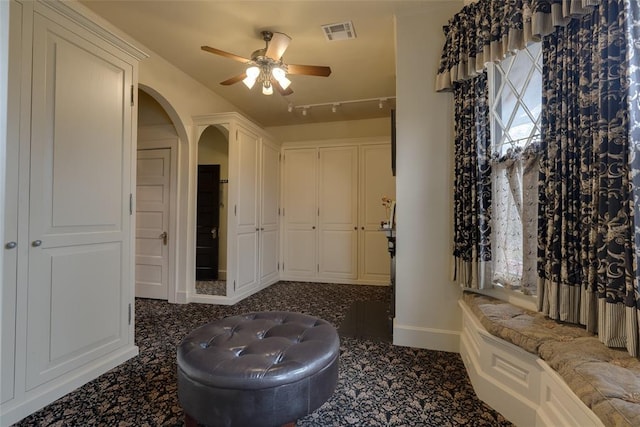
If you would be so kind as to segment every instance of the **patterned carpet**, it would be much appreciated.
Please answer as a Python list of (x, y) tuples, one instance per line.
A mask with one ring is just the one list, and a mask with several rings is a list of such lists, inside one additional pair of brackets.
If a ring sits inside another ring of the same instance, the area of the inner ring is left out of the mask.
[[(183, 414), (177, 399), (175, 351), (182, 338), (197, 326), (222, 317), (254, 311), (285, 310), (305, 313), (324, 318), (339, 327), (350, 306), (357, 301), (389, 301), (389, 287), (280, 282), (233, 306), (217, 306), (202, 304), (177, 305), (161, 301), (141, 299), (136, 300), (136, 341), (141, 354), (23, 420), (16, 426), (183, 426)], [(476, 397), (458, 354), (399, 347), (383, 342), (341, 337), (340, 376), (334, 396), (314, 413), (297, 421), (296, 426), (511, 426), (506, 420)]]

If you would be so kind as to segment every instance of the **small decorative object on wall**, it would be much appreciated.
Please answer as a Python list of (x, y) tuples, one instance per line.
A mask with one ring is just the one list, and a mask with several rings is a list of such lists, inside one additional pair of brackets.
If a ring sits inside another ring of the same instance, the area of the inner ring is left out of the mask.
[(386, 220), (381, 221), (381, 228), (393, 228), (395, 225), (395, 201), (386, 196), (382, 196), (382, 204), (385, 208), (386, 214)]

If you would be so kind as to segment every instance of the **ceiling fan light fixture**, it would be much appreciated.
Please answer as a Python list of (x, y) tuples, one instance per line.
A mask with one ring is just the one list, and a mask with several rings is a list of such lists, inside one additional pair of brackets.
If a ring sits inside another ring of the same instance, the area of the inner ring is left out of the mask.
[(273, 93), (273, 88), (271, 84), (267, 82), (265, 82), (262, 89), (262, 93), (265, 95), (272, 95)]
[(281, 87), (285, 90), (290, 86), (291, 82), (286, 76), (286, 75), (285, 71), (281, 68), (279, 67), (276, 67), (272, 68), (271, 73), (274, 79), (278, 82)]
[(256, 66), (252, 66), (247, 68), (246, 73), (247, 77), (249, 77), (253, 79), (255, 81), (258, 77), (260, 74), (260, 68)]
[(256, 81), (256, 78), (253, 78), (249, 76), (246, 77), (246, 78), (241, 81), (250, 89), (253, 87)]

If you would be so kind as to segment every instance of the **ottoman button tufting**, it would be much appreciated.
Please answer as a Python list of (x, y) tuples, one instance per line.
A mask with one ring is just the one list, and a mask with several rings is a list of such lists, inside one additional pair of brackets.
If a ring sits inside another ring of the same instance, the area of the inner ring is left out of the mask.
[(337, 384), (339, 359), (339, 339), (336, 329), (329, 323), (319, 318), (298, 313), (284, 312), (257, 312), (217, 320), (197, 328), (184, 338), (177, 350), (178, 396), (185, 413), (186, 425), (198, 423), (209, 426), (277, 426), (293, 422), (319, 408), (333, 393)]

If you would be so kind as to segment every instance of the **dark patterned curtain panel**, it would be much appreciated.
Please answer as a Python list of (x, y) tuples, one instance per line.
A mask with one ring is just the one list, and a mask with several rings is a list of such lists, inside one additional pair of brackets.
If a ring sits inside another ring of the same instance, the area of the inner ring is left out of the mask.
[(634, 196), (638, 197), (638, 123), (629, 119), (638, 117), (638, 58), (640, 54), (638, 34), (638, 4), (636, 0), (605, 0), (589, 17), (560, 29), (544, 39), (543, 53), (544, 57), (542, 136), (539, 207), (539, 309), (552, 318), (586, 325), (587, 329), (598, 334), (600, 340), (610, 347), (626, 347), (630, 354), (638, 356), (638, 307), (639, 302), (637, 269), (639, 241)]
[(551, 33), (559, 26), (566, 26), (573, 18), (592, 13), (592, 7), (599, 4), (601, 0), (480, 0), (466, 6), (450, 20), (445, 30), (446, 39), (436, 80), (436, 90), (441, 91), (452, 91), (455, 82), (468, 79), (482, 72), (488, 62), (501, 60), (511, 53), (524, 48), (528, 42), (539, 41), (541, 37)]
[(486, 72), (472, 79), (456, 83), (454, 87), (455, 143), (454, 210), (454, 254), (456, 265), (456, 278), (463, 286), (480, 289), (488, 286), (488, 268), (491, 257), (490, 237), (491, 233), (490, 221), (491, 191), (490, 140), (490, 128), (488, 98), (488, 85)]

